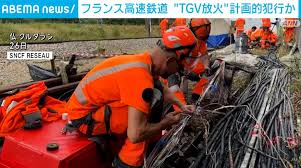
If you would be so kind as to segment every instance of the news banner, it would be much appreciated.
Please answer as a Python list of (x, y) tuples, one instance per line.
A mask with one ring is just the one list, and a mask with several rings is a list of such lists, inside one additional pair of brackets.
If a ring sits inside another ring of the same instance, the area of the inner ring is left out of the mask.
[[(0, 18), (4, 18), (8, 19), (19, 18), (38, 19), (43, 18), (68, 18), (72, 19), (77, 18), (179, 18), (177, 17), (186, 18), (301, 18), (301, 0), (293, 0), (289, 1), (285, 0), (268, 0), (264, 1), (260, 0), (221, 0), (217, 1), (207, 0), (198, 1), (194, 0), (159, 0), (161, 1), (153, 0), (146, 1), (144, 0), (129, 0), (123, 1), (101, 0), (70, 0), (66, 1), (62, 0), (43, 1), (37, 0), (0, 0)], [(12, 32), (8, 38), (10, 38), (10, 48), (11, 52), (7, 52), (7, 59), (52, 59), (53, 55), (52, 52), (40, 51), (27, 51), (27, 41), (34, 39), (43, 38), (39, 41), (52, 41), (56, 37), (50, 34), (38, 32), (34, 34), (17, 33)]]

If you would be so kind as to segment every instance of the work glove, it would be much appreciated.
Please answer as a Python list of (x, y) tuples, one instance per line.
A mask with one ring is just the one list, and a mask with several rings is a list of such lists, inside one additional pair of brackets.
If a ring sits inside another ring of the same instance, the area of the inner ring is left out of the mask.
[(216, 82), (214, 82), (210, 89), (211, 93), (213, 94), (217, 93), (218, 89), (218, 86)]

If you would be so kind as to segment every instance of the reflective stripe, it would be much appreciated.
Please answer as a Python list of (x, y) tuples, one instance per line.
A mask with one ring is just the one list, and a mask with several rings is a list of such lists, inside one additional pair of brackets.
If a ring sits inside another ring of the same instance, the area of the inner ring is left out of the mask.
[(7, 113), (14, 107), (19, 103), (15, 101), (12, 101), (9, 105), (6, 110), (6, 114)]
[(75, 91), (74, 93), (75, 93), (76, 98), (79, 103), (83, 105), (87, 103), (87, 100), (82, 90), (84, 88), (83, 85), (84, 87), (83, 82), (84, 84), (83, 80), (78, 86)]
[(85, 105), (88, 101), (82, 90), (87, 84), (101, 77), (108, 75), (128, 69), (133, 68), (143, 68), (150, 72), (150, 68), (149, 65), (146, 64), (141, 62), (130, 62), (132, 63), (127, 63), (114, 66), (97, 71), (90, 76), (87, 77), (82, 80), (79, 85), (76, 89), (75, 91), (75, 95), (77, 100), (80, 104)]

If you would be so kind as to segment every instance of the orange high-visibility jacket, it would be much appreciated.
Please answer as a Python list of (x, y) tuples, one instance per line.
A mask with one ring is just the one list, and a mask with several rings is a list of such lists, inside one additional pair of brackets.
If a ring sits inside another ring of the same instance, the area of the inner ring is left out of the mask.
[(183, 62), (184, 68), (184, 69), (188, 70), (197, 74), (201, 74), (205, 71), (205, 67), (201, 59), (203, 56), (207, 56), (208, 54), (206, 42), (198, 39), (196, 47), (192, 50), (191, 55), (190, 57), (185, 58)]
[(172, 27), (179, 26), (185, 26), (186, 24), (186, 18), (176, 18), (172, 25)]
[(46, 96), (47, 92), (47, 88), (43, 82), (39, 82), (30, 86), (16, 94), (15, 95), (9, 96), (4, 99), (0, 108), (1, 114), (3, 117), (1, 121), (0, 128), (0, 136), (3, 136), (14, 131), (21, 128), (26, 124), (33, 124), (30, 122), (34, 122), (38, 120), (48, 121), (52, 121), (56, 120), (60, 118), (61, 114), (65, 112), (65, 103), (49, 96)]
[(270, 18), (262, 18), (262, 26), (265, 27), (271, 27), (271, 22)]
[(256, 29), (251, 35), (251, 41), (257, 41), (255, 40), (260, 39), (263, 33), (263, 29), (259, 28), (260, 29)]
[[(183, 60), (183, 65), (185, 70), (198, 74), (201, 74), (205, 72), (205, 67), (201, 58), (206, 55), (208, 54), (206, 42), (202, 41), (203, 40), (198, 40), (197, 46), (194, 48), (191, 54), (191, 57), (188, 57)], [(209, 81), (205, 78), (201, 78), (201, 80), (196, 83), (193, 88), (192, 92), (199, 95), (203, 93), (205, 87), (208, 82)]]
[[(135, 108), (148, 115), (150, 110), (150, 103), (142, 98), (146, 89), (153, 89), (154, 85), (153, 79), (151, 72), (152, 61), (149, 53), (142, 54), (123, 56), (116, 56), (106, 60), (98, 64), (84, 77), (67, 103), (67, 109), (70, 119), (73, 120), (84, 118), (84, 119), (91, 115), (95, 124), (90, 129), (92, 131), (92, 135), (106, 134), (105, 120), (104, 116), (105, 110), (105, 105), (111, 106), (110, 131), (115, 134), (126, 134), (128, 123), (128, 107), (130, 106)], [(120, 159), (125, 163), (132, 166), (141, 166), (143, 163), (143, 159), (146, 146), (146, 142), (144, 142), (133, 144), (127, 138), (119, 153)], [(83, 124), (78, 127), (80, 131), (86, 134), (89, 129), (89, 124)]]
[(284, 35), (284, 41), (285, 43), (289, 43), (294, 40), (295, 32), (295, 28), (285, 28)]
[[(251, 37), (252, 33), (253, 33), (252, 29), (249, 29), (249, 31), (248, 29), (246, 33), (250, 41)], [(256, 31), (256, 30), (255, 29), (255, 31)]]
[(168, 25), (168, 18), (167, 20), (166, 18), (162, 20), (159, 25), (160, 27), (161, 35), (167, 30), (169, 26)]
[(245, 19), (243, 18), (238, 18), (235, 23), (234, 27), (236, 28), (236, 35), (238, 36), (243, 32), (244, 32)]
[(286, 22), (287, 26), (284, 29), (284, 41), (285, 43), (289, 43), (294, 40), (295, 32), (295, 27), (293, 27), (292, 23), (289, 23), (294, 21), (297, 19), (293, 18), (287, 18), (285, 19), (287, 23)]
[[(273, 44), (274, 46), (277, 41), (278, 37), (278, 36), (270, 30), (265, 31), (262, 29), (257, 29), (256, 31), (252, 33), (251, 38), (252, 41), (256, 41), (256, 40), (260, 39), (260, 46), (263, 48), (269, 48), (271, 43), (272, 46)], [(266, 43), (269, 42), (270, 44)]]

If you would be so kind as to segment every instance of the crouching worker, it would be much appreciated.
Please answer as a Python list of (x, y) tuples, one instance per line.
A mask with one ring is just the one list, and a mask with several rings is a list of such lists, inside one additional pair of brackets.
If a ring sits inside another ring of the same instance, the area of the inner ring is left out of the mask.
[[(141, 54), (124, 56), (118, 56), (105, 60), (94, 67), (82, 80), (71, 97), (66, 106), (72, 125), (80, 131), (90, 137), (101, 135), (114, 136), (118, 141), (122, 141), (120, 149), (116, 151), (116, 155), (113, 162), (113, 166), (118, 168), (129, 167), (141, 167), (143, 164), (144, 155), (148, 142), (153, 136), (161, 133), (161, 131), (179, 122), (180, 118), (179, 113), (172, 112), (163, 117), (158, 123), (150, 123), (149, 118), (152, 106), (154, 106), (154, 100), (160, 100), (160, 92), (154, 88), (154, 82), (159, 76), (165, 78), (179, 70), (179, 63), (183, 55), (187, 55), (196, 44), (196, 40), (192, 32), (186, 27), (175, 27), (168, 30), (152, 51)], [(193, 112), (193, 107), (186, 105), (182, 105), (181, 110), (188, 112)], [(167, 96), (165, 101), (171, 101), (168, 103), (175, 103), (179, 102), (175, 97)], [(162, 89), (163, 95), (172, 95), (167, 93), (168, 89)]]

